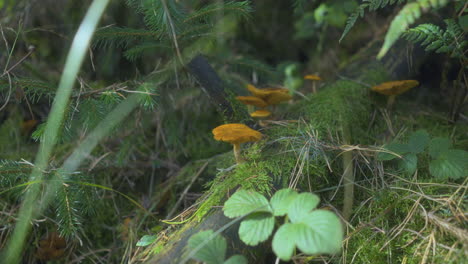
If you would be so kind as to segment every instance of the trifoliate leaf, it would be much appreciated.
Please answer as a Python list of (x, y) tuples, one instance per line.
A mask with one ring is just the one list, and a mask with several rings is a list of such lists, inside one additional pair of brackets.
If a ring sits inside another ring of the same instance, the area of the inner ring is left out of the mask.
[(223, 210), (226, 217), (232, 218), (237, 217), (243, 216), (250, 213), (255, 212), (272, 212), (271, 206), (266, 198), (260, 194), (254, 191), (240, 190), (234, 194), (225, 202)]
[(272, 206), (274, 216), (284, 216), (287, 212), (293, 200), (297, 197), (298, 193), (295, 191), (291, 189), (283, 189), (278, 191), (274, 194), (270, 200), (271, 208)]
[(241, 223), (239, 229), (239, 236), (242, 241), (247, 245), (254, 246), (268, 239), (272, 232), (274, 227), (275, 221), (274, 216), (270, 213), (253, 213), (245, 218)]
[(197, 233), (189, 238), (188, 242), (187, 247), (190, 252), (194, 250), (199, 249), (190, 257), (203, 262), (207, 264), (220, 264), (224, 262), (226, 250), (227, 246), (226, 241), (222, 236), (218, 235), (213, 236), (214, 233), (213, 230), (208, 230)]
[(403, 155), (411, 151), (407, 144), (395, 143), (391, 143), (384, 146), (383, 147), (386, 151), (379, 152), (377, 155), (377, 160), (382, 161), (392, 160), (393, 159), (398, 158), (398, 155)]
[(438, 158), (430, 162), (429, 166), (429, 170), (431, 174), (435, 177), (445, 179), (447, 178), (456, 179), (462, 178), (468, 176), (468, 152), (461, 150), (449, 150), (440, 154)]
[(291, 220), (293, 222), (299, 221), (303, 216), (309, 213), (314, 209), (316, 208), (320, 201), (320, 199), (317, 195), (310, 193), (302, 193), (297, 195), (297, 196), (292, 202), (288, 210), (288, 216)]
[(147, 246), (151, 244), (158, 239), (156, 235), (144, 235), (136, 244), (136, 246), (143, 247)]
[(417, 154), (423, 152), (427, 145), (430, 139), (428, 134), (427, 131), (423, 130), (418, 130), (411, 135), (409, 139), (408, 145), (410, 149), (410, 152)]
[(435, 159), (436, 158), (442, 153), (450, 149), (452, 145), (451, 141), (447, 138), (438, 137), (432, 139), (429, 145), (429, 153), (431, 157)]
[(399, 167), (403, 169), (405, 173), (409, 174), (413, 174), (416, 170), (417, 169), (418, 159), (416, 155), (417, 154), (412, 153), (408, 153), (410, 154), (406, 154), (400, 161), (399, 159)]
[(272, 248), (277, 257), (284, 261), (289, 261), (294, 253), (295, 244), (298, 228), (295, 228), (293, 224), (289, 223), (284, 223), (278, 230), (275, 234), (272, 243)]
[(224, 264), (248, 264), (248, 262), (247, 258), (241, 255), (234, 255), (224, 262)]

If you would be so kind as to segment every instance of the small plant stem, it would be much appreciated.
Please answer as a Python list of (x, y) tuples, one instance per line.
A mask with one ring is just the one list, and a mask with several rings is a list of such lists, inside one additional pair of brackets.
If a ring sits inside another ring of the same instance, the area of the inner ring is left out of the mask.
[(344, 168), (343, 175), (344, 192), (343, 211), (343, 218), (347, 221), (349, 220), (351, 215), (352, 211), (354, 196), (354, 170), (352, 162), (353, 157), (351, 151), (346, 151), (348, 152), (343, 153), (342, 157), (343, 167)]
[(396, 96), (397, 95), (390, 95), (387, 100), (387, 108), (391, 108), (395, 100)]
[(240, 144), (238, 143), (234, 143), (236, 144), (233, 144), (234, 153), (237, 164), (238, 164), (242, 163), (241, 152)]
[[(343, 218), (347, 221), (349, 220), (351, 215), (352, 211), (354, 196), (354, 176), (353, 157), (351, 151), (347, 151), (342, 154), (343, 174), (344, 193), (343, 208)], [(343, 124), (343, 135), (345, 143), (349, 144), (351, 140), (351, 137), (348, 124)]]

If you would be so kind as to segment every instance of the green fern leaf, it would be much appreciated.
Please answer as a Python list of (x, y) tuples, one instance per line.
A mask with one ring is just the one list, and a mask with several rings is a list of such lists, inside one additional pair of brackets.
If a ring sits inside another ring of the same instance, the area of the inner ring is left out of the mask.
[(446, 23), (447, 27), (445, 31), (438, 26), (431, 24), (422, 24), (403, 33), (402, 37), (407, 40), (413, 43), (417, 43), (420, 42), (420, 45), (424, 47), (426, 51), (434, 51), (437, 53), (450, 53), (452, 57), (465, 58), (466, 50), (468, 43), (465, 39), (464, 32), (458, 24), (453, 19), (449, 19), (444, 21)]
[(352, 28), (356, 22), (359, 17), (363, 17), (364, 16), (365, 8), (366, 8), (370, 5), (368, 4), (361, 4), (354, 13), (353, 13), (348, 17), (345, 28), (339, 40), (340, 43), (342, 40), (348, 33)]
[(250, 1), (242, 1), (238, 2), (230, 1), (232, 2), (221, 3), (223, 4), (216, 3), (208, 5), (196, 11), (188, 16), (184, 21), (185, 23), (189, 23), (193, 21), (209, 22), (212, 18), (216, 18), (219, 12), (223, 12), (223, 15), (232, 14), (245, 18), (249, 17), (252, 10), (250, 5)]
[(384, 43), (379, 52), (376, 58), (380, 59), (384, 56), (393, 45), (408, 28), (412, 24), (421, 16), (422, 12), (427, 12), (433, 8), (437, 8), (445, 6), (450, 0), (416, 0), (418, 1), (406, 4), (398, 14), (393, 20), (387, 33), (385, 37)]

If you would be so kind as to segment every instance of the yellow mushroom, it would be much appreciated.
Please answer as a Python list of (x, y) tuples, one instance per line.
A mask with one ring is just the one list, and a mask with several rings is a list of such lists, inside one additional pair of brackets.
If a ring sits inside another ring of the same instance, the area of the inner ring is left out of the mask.
[(248, 105), (253, 105), (261, 108), (265, 108), (268, 104), (262, 99), (258, 97), (252, 96), (237, 96), (236, 99), (242, 103)]
[(318, 81), (323, 80), (317, 75), (305, 75), (304, 78), (306, 80), (311, 80), (312, 82), (312, 92), (315, 93), (316, 93), (316, 81)]
[(399, 95), (419, 85), (419, 82), (416, 80), (403, 80), (401, 81), (397, 81), (385, 82), (376, 86), (372, 86), (371, 90), (381, 94), (389, 96), (387, 102), (387, 107), (391, 107), (392, 106), (397, 95)]
[(242, 161), (241, 157), (241, 153), (240, 144), (248, 142), (252, 142), (259, 141), (263, 135), (259, 132), (250, 128), (243, 124), (226, 124), (217, 127), (212, 130), (215, 140), (227, 142), (233, 144), (234, 153), (236, 161), (238, 164)]
[(271, 88), (259, 89), (254, 86), (248, 83), (247, 88), (253, 95), (254, 96), (262, 99), (269, 105), (274, 105), (292, 99), (292, 95), (289, 95), (289, 90), (284, 88)]
[(256, 111), (251, 113), (250, 116), (254, 118), (259, 120), (260, 127), (261, 126), (266, 126), (262, 119), (264, 119), (268, 117), (272, 114), (270, 111), (266, 110), (258, 110)]

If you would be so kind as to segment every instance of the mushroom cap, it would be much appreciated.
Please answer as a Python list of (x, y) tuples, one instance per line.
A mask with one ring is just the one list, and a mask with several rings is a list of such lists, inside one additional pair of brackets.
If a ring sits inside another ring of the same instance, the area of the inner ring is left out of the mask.
[(233, 144), (238, 144), (242, 143), (259, 141), (263, 135), (259, 132), (250, 128), (243, 124), (227, 124), (216, 127), (212, 130), (215, 140), (227, 142)]
[(371, 90), (382, 94), (390, 96), (393, 95), (398, 95), (403, 93), (410, 89), (415, 87), (419, 85), (419, 82), (416, 80), (403, 80), (401, 81), (396, 81), (386, 82), (372, 87)]
[(258, 97), (262, 99), (269, 105), (279, 104), (280, 103), (292, 99), (292, 95), (289, 95), (289, 90), (285, 88), (271, 88), (259, 89), (254, 86), (248, 83), (247, 88), (255, 97)]
[(289, 92), (289, 90), (285, 88), (271, 88), (259, 89), (254, 86), (248, 83), (247, 88), (253, 95), (253, 96), (258, 97), (262, 99), (264, 99), (272, 93), (283, 93), (288, 94)]
[(242, 103), (248, 105), (253, 105), (262, 108), (266, 107), (268, 104), (262, 99), (258, 97), (252, 96), (237, 96), (236, 99)]
[(306, 75), (305, 74), (304, 79), (309, 80), (313, 80), (318, 81), (323, 80), (317, 75)]
[(262, 118), (267, 117), (271, 115), (271, 112), (267, 110), (257, 110), (257, 111), (250, 113), (251, 117), (258, 118)]
[(292, 97), (290, 94), (281, 92), (271, 92), (264, 100), (270, 105), (274, 105), (278, 104), (282, 102), (288, 101), (292, 99)]

